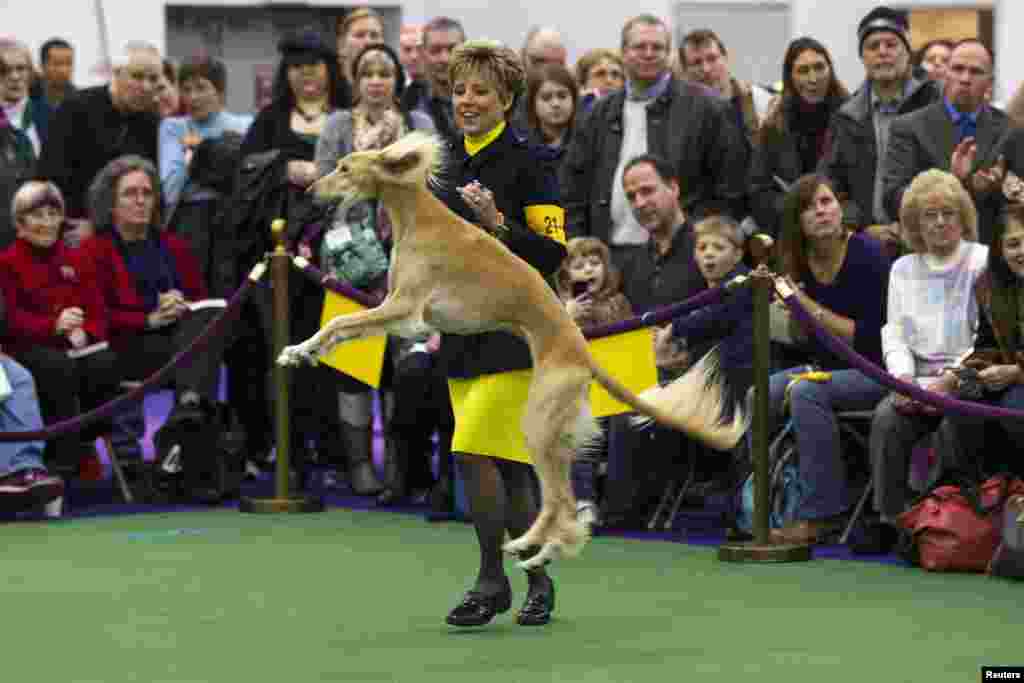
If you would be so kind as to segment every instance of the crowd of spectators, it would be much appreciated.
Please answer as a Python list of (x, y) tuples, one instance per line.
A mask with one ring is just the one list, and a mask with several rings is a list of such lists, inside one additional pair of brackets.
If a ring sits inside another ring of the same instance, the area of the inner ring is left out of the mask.
[[(954, 367), (976, 347), (997, 346), (1004, 355), (979, 374), (985, 403), (1021, 408), (1021, 279), (1024, 275), (1024, 120), (1024, 93), (1013, 93), (1004, 109), (992, 102), (994, 54), (980, 39), (934, 40), (913, 50), (907, 12), (877, 6), (851, 31), (863, 64), (862, 81), (851, 88), (837, 78), (828, 46), (808, 35), (794, 39), (779, 60), (779, 85), (744, 82), (731, 73), (736, 51), (710, 27), (688, 27), (677, 46), (665, 19), (643, 13), (623, 23), (619, 45), (595, 46), (570, 65), (563, 35), (556, 27), (535, 26), (510, 58), (525, 74), (525, 88), (491, 104), (484, 86), (449, 67), (468, 37), (459, 19), (445, 16), (402, 28), (398, 45), (387, 46), (382, 16), (364, 6), (339, 18), (333, 40), (308, 29), (281, 38), (272, 101), (257, 112), (225, 111), (226, 65), (207, 55), (175, 64), (149, 43), (127, 43), (113, 62), (109, 84), (79, 89), (71, 83), (74, 43), (55, 37), (34, 53), (16, 38), (0, 39), (0, 287), (3, 298), (3, 366), (11, 391), (0, 407), (0, 431), (25, 430), (67, 419), (116, 396), (121, 381), (143, 379), (195, 339), (219, 310), (194, 304), (230, 293), (270, 245), (265, 224), (278, 215), (288, 220), (288, 239), (296, 252), (370, 296), (384, 295), (392, 242), (389, 216), (375, 200), (325, 206), (305, 190), (351, 151), (380, 149), (412, 130), (432, 131), (452, 148), (452, 169), (439, 193), (452, 207), (488, 190), (499, 209), (512, 200), (471, 182), (481, 177), (475, 144), (533, 150), (540, 177), (557, 181), (569, 253), (552, 285), (582, 328), (608, 323), (692, 297), (755, 266), (747, 238), (761, 232), (777, 243), (765, 262), (820, 326), (890, 374), (947, 395), (959, 391)], [(943, 414), (885, 388), (818, 343), (779, 307), (784, 322), (770, 384), (774, 426), (791, 421), (805, 493), (793, 521), (772, 535), (784, 542), (819, 542), (838, 526), (855, 500), (837, 420), (841, 411), (874, 411), (868, 458), (874, 489), (873, 539), (885, 547), (908, 500), (908, 460), (922, 442), (938, 452), (930, 483), (946, 470), (983, 470), (978, 434), (1020, 433), (1016, 420), (984, 424)], [(321, 366), (294, 371), (291, 435), (298, 486), (314, 459), (339, 467), (355, 493), (390, 503), (419, 499), (440, 517), (453, 511), (451, 438), (455, 427), (445, 379), (470, 362), (465, 340), (389, 340), (380, 391)], [(156, 439), (158, 462), (214, 413), (222, 363), (227, 369), (226, 393), (253, 467), (265, 466), (273, 447), (270, 298), (264, 289), (246, 302), (234, 329), (172, 376), (176, 406)], [(609, 526), (638, 526), (647, 514), (656, 472), (688, 448), (682, 435), (611, 418), (605, 457), (583, 459), (574, 474), (583, 521)], [(141, 408), (134, 405), (84, 433), (13, 445), (0, 452), (0, 494), (21, 505), (51, 503), (77, 473), (97, 431), (110, 432), (124, 457), (139, 457)], [(730, 392), (741, 402), (752, 382), (750, 298), (730, 296), (720, 306), (673, 321), (654, 333), (659, 379), (670, 382), (716, 345)], [(292, 337), (303, 340), (319, 327), (325, 292), (296, 273), (292, 283)], [(472, 377), (519, 365), (505, 352), (473, 354)], [(388, 438), (382, 472), (371, 464), (374, 406), (379, 405)], [(700, 467), (713, 476), (730, 470), (720, 453)], [(482, 491), (484, 469), (461, 464)], [(466, 217), (486, 227), (486, 217), (466, 210)]]

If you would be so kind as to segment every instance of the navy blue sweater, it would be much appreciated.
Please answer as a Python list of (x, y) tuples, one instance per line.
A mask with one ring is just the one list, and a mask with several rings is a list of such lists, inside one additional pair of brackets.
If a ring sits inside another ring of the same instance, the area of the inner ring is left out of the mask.
[[(704, 307), (673, 320), (672, 327), (672, 337), (685, 338), (691, 359), (695, 362), (717, 344), (721, 369), (735, 394), (742, 396), (750, 382), (753, 362), (753, 299), (750, 287), (743, 287), (729, 293), (722, 301)], [(723, 281), (748, 273), (750, 269), (741, 263), (726, 276)]]

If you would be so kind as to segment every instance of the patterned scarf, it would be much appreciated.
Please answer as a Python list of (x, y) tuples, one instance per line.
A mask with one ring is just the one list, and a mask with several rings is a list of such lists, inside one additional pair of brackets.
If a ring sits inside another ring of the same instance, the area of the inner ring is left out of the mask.
[[(389, 109), (375, 122), (371, 123), (363, 109), (356, 107), (353, 111), (353, 147), (354, 151), (378, 150), (386, 147), (401, 138), (407, 131), (403, 117), (396, 111)], [(379, 239), (385, 242), (391, 240), (392, 228), (390, 219), (380, 202), (376, 202), (376, 228)]]

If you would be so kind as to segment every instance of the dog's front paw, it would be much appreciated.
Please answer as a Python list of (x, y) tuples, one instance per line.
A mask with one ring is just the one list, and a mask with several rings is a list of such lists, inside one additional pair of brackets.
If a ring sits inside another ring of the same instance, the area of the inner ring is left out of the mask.
[(316, 355), (311, 353), (303, 344), (299, 344), (285, 347), (277, 358), (277, 363), (282, 366), (286, 366), (315, 365), (317, 361)]

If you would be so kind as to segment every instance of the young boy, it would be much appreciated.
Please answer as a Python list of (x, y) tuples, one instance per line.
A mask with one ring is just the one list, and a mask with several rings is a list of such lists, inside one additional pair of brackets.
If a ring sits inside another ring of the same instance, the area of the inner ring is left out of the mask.
[[(731, 397), (730, 404), (742, 400), (752, 383), (753, 361), (753, 301), (750, 289), (745, 287), (734, 291), (723, 300), (675, 319), (672, 323), (656, 333), (656, 348), (666, 348), (673, 344), (683, 342), (692, 362), (697, 360), (714, 348), (717, 352), (721, 370)], [(695, 260), (709, 288), (722, 286), (736, 276), (750, 272), (741, 262), (743, 253), (743, 234), (737, 222), (725, 216), (712, 216), (695, 225)]]

